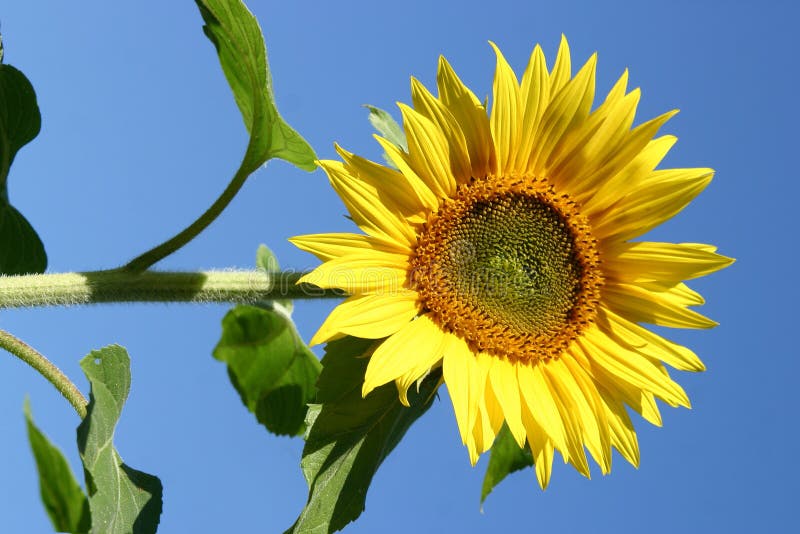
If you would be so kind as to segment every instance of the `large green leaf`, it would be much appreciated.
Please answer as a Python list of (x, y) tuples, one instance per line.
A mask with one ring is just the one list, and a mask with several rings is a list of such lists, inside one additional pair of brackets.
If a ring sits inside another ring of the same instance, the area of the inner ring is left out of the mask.
[(323, 369), (318, 384), (317, 404), (310, 406), (308, 418), (309, 426), (301, 466), (309, 486), (309, 497), (306, 505), (295, 523), (287, 532), (323, 534), (338, 531), (359, 516), (364, 509), (367, 490), (374, 475), (382, 462), (397, 444), (411, 425), (430, 407), (434, 392), (439, 385), (440, 373), (434, 372), (424, 380), (418, 391), (409, 395), (410, 407), (405, 407), (399, 402), (398, 393), (393, 382), (378, 388), (364, 398), (360, 394), (368, 359), (366, 357), (375, 341), (346, 337), (329, 343), (322, 361)]
[(251, 173), (270, 158), (278, 157), (306, 170), (314, 170), (316, 156), (306, 141), (282, 119), (275, 105), (264, 39), (257, 21), (244, 3), (238, 0), (196, 0), (205, 23), (204, 32), (216, 47), (222, 67), (251, 137), (242, 167)]
[(258, 307), (241, 305), (230, 310), (224, 318), (222, 336), (213, 353), (215, 358), (227, 364), (229, 377), (240, 396), (243, 403), (269, 431), (279, 435), (297, 435), (304, 431), (308, 404), (315, 399), (315, 384), (320, 372), (320, 364), (317, 358), (300, 338), (292, 321), (281, 308), (266, 309)]
[(130, 361), (125, 348), (113, 345), (92, 352), (79, 362), (91, 385), (91, 394), (86, 416), (77, 429), (78, 445), (85, 472), (92, 522), (92, 532), (100, 534), (151, 533), (156, 532), (162, 508), (162, 485), (157, 477), (133, 469), (123, 463), (112, 442), (116, 425), (130, 388)]
[(44, 272), (47, 264), (47, 257), (41, 240), (24, 216), (9, 203), (7, 183), (11, 165), (18, 151), (38, 135), (41, 125), (41, 118), (34, 89), (23, 73), (10, 65), (0, 64), (0, 274), (18, 274)]
[(482, 504), (492, 490), (507, 476), (516, 471), (532, 466), (534, 462), (529, 447), (520, 448), (507, 426), (504, 424), (497, 436), (491, 449), (491, 455), (484, 478), (480, 500)]
[(88, 499), (81, 488), (62, 453), (35, 425), (32, 418), (29, 402), (26, 400), (24, 410), (29, 441), (33, 452), (39, 477), (40, 493), (42, 501), (54, 527), (57, 532), (81, 533), (88, 532), (91, 522)]
[[(299, 435), (305, 430), (305, 419), (309, 403), (313, 402), (316, 394), (316, 383), (322, 364), (302, 340), (290, 316), (292, 308), (292, 300), (263, 301), (257, 306), (238, 306), (229, 311), (223, 320), (223, 331), (221, 339), (213, 353), (215, 358), (227, 363), (230, 380), (240, 395), (243, 403), (269, 431), (279, 435)], [(262, 244), (257, 250), (256, 263), (259, 270), (267, 277), (280, 270), (279, 263), (270, 249)]]

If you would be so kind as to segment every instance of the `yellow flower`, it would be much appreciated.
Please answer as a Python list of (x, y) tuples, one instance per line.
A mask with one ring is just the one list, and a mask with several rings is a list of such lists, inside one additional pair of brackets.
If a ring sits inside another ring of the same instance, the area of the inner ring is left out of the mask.
[(400, 103), (408, 150), (377, 137), (397, 170), (375, 163), (336, 147), (343, 160), (319, 162), (363, 234), (321, 234), (296, 237), (290, 241), (325, 262), (302, 280), (321, 287), (343, 289), (351, 295), (330, 314), (311, 342), (320, 343), (346, 335), (382, 340), (371, 354), (362, 394), (394, 380), (405, 404), (408, 387), (441, 365), (461, 435), (473, 464), (490, 446), (505, 421), (520, 447), (530, 445), (540, 486), (548, 486), (554, 450), (588, 477), (587, 449), (605, 475), (610, 469), (612, 445), (635, 466), (639, 460), (638, 444), (626, 404), (656, 426), (662, 424), (655, 398), (674, 406), (690, 406), (684, 390), (671, 379), (663, 363), (680, 370), (701, 371), (705, 367), (692, 351), (647, 330), (640, 323), (683, 328), (709, 328), (717, 324), (688, 307), (704, 303), (702, 297), (682, 282), (723, 268), (732, 262), (709, 245), (630, 241), (677, 214), (710, 182), (714, 171), (704, 168), (654, 170), (676, 140), (674, 136), (653, 137), (674, 111), (631, 128), (641, 92), (627, 89), (627, 71), (593, 112), (596, 54), (572, 77), (568, 44), (563, 38), (553, 69), (548, 71), (541, 48), (536, 46), (520, 83), (498, 49), (491, 112), (460, 80), (444, 58), (439, 59), (437, 98), (415, 79), (411, 80), (413, 108)]

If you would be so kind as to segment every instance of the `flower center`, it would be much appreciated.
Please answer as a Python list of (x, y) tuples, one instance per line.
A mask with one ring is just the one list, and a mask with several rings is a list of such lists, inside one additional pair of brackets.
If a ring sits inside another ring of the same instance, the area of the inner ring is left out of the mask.
[(587, 224), (572, 201), (566, 195), (557, 195), (544, 180), (513, 180), (488, 178), (460, 186), (456, 195), (430, 216), (420, 236), (411, 265), (411, 282), (431, 316), (440, 326), (466, 340), (474, 350), (518, 360), (530, 361), (557, 357), (594, 317), (594, 309), (602, 283), (597, 252)]

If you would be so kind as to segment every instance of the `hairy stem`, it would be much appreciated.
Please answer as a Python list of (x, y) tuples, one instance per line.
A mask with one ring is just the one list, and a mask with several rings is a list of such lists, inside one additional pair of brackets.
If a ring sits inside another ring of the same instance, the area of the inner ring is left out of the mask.
[(288, 271), (279, 272), (251, 271), (168, 272), (150, 271), (137, 273), (116, 270), (76, 273), (48, 274), (12, 276), (0, 276), (0, 308), (59, 306), (116, 302), (223, 302), (246, 303), (278, 299), (335, 298), (344, 296), (342, 292), (333, 290), (324, 290), (309, 284), (296, 284), (304, 273)]
[(0, 330), (0, 347), (16, 356), (37, 371), (55, 387), (70, 403), (82, 419), (86, 416), (88, 402), (78, 388), (71, 382), (67, 376), (43, 355), (19, 339), (4, 330)]

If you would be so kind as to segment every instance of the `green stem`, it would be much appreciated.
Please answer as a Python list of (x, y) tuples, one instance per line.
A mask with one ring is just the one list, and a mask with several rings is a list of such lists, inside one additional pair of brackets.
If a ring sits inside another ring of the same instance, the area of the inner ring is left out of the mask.
[(0, 347), (6, 350), (17, 357), (37, 371), (54, 386), (72, 405), (82, 420), (86, 415), (88, 402), (78, 388), (71, 382), (67, 376), (43, 355), (19, 339), (4, 330), (0, 330)]
[(191, 241), (214, 221), (223, 211), (233, 199), (244, 184), (248, 176), (252, 173), (254, 169), (244, 167), (240, 167), (226, 188), (216, 201), (196, 220), (188, 227), (165, 242), (135, 258), (120, 269), (131, 272), (143, 272), (162, 259), (176, 251)]
[(252, 303), (265, 300), (315, 298), (335, 298), (344, 296), (341, 291), (325, 290), (309, 284), (296, 284), (304, 273), (288, 271), (271, 273), (262, 271), (169, 272), (149, 271), (138, 273), (115, 270), (77, 273), (49, 274), (13, 276), (0, 276), (0, 308), (55, 306), (117, 302), (221, 302)]

